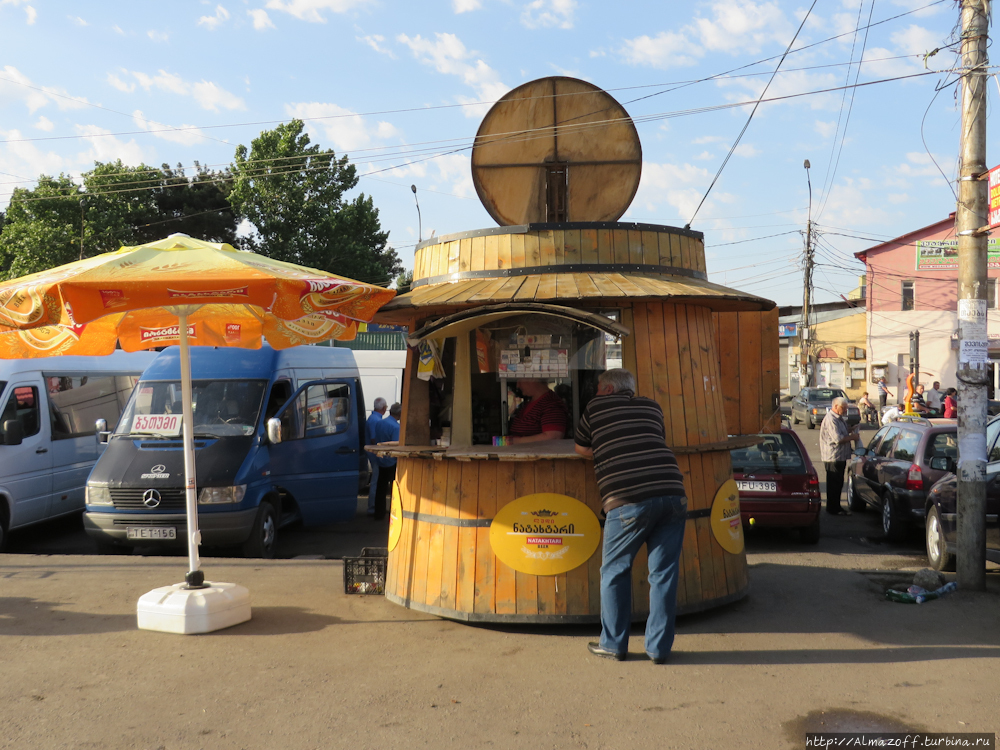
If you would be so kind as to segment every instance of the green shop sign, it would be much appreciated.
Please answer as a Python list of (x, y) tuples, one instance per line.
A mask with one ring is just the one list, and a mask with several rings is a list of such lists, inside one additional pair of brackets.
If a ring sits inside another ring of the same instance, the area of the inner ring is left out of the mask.
[[(953, 270), (958, 268), (958, 240), (954, 239), (947, 240), (916, 241), (916, 270)], [(988, 269), (1000, 269), (1000, 240), (990, 239), (988, 243)]]

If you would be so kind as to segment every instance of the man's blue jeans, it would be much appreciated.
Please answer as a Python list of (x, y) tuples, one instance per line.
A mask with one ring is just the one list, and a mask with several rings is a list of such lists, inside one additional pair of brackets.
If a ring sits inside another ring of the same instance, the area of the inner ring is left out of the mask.
[(647, 544), (650, 593), (649, 613), (645, 636), (645, 651), (651, 658), (659, 659), (668, 657), (674, 639), (679, 557), (685, 528), (687, 504), (685, 496), (660, 496), (615, 508), (608, 513), (604, 527), (603, 560), (601, 570), (601, 614), (602, 632), (599, 646), (610, 651), (623, 654), (627, 652), (631, 620), (632, 564), (642, 544)]

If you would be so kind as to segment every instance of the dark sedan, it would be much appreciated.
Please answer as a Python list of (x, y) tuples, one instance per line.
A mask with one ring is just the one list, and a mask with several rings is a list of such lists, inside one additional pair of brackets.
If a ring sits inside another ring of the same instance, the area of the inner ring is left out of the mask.
[(927, 493), (933, 485), (951, 470), (942, 462), (937, 469), (931, 460), (937, 457), (954, 461), (958, 454), (957, 429), (955, 420), (902, 417), (877, 431), (866, 447), (857, 449), (847, 471), (847, 492), (852, 511), (861, 511), (869, 504), (881, 512), (883, 531), (891, 541), (899, 541), (905, 538), (910, 528), (924, 521)]
[[(809, 429), (813, 429), (822, 422), (830, 408), (835, 398), (848, 398), (842, 389), (830, 387), (814, 387), (801, 390), (791, 401), (791, 417), (793, 424), (806, 423)], [(858, 407), (848, 399), (848, 411), (846, 418), (848, 426), (852, 428), (860, 423), (860, 413)]]
[[(939, 571), (954, 570), (957, 545), (957, 477), (952, 473), (946, 475), (932, 487), (927, 495), (925, 533), (928, 561), (931, 567)], [(994, 417), (987, 426), (987, 441), (988, 457), (986, 483), (986, 559), (1000, 564), (1000, 439), (1000, 419)], [(954, 458), (936, 457), (931, 459), (931, 465), (937, 469), (955, 471)]]

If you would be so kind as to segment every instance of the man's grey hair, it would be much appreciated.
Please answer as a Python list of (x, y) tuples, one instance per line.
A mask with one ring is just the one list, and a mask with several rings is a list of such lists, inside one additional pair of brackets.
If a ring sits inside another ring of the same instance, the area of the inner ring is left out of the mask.
[(849, 399), (842, 397), (836, 397), (831, 401), (831, 406), (841, 406), (839, 405), (847, 406), (849, 403)]
[(381, 411), (387, 407), (387, 402), (383, 397), (378, 397), (374, 400), (373, 407), (373, 411)]
[(389, 415), (399, 420), (402, 412), (401, 404), (397, 402), (393, 404), (389, 409)]
[(629, 371), (623, 368), (614, 368), (604, 372), (599, 376), (598, 383), (599, 387), (609, 385), (613, 388), (613, 393), (619, 393), (625, 391), (636, 392), (636, 383), (634, 375)]

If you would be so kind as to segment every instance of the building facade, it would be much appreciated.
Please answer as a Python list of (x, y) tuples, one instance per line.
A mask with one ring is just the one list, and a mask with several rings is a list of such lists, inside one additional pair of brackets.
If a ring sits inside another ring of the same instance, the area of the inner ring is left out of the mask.
[[(946, 219), (855, 254), (866, 266), (868, 377), (870, 382), (880, 374), (884, 374), (894, 395), (902, 395), (893, 389), (905, 390), (906, 379), (910, 372), (910, 341), (912, 333), (919, 332), (919, 372), (916, 380), (928, 386), (938, 380), (943, 388), (956, 387), (958, 332), (957, 308), (958, 290), (957, 239), (953, 214)], [(997, 310), (997, 279), (1000, 274), (1000, 242), (991, 240), (989, 244), (988, 281), (986, 295), (988, 302), (988, 330), (1000, 332), (1000, 314)], [(990, 332), (991, 380), (995, 388), (1000, 369), (995, 366), (1000, 358), (1000, 339)]]
[(844, 301), (811, 306), (808, 329), (804, 326), (801, 306), (779, 308), (779, 361), (782, 391), (795, 395), (804, 385), (799, 379), (800, 345), (804, 331), (808, 330), (810, 384), (817, 386), (832, 386), (844, 389), (850, 398), (857, 399), (866, 389), (866, 310), (860, 302)]

